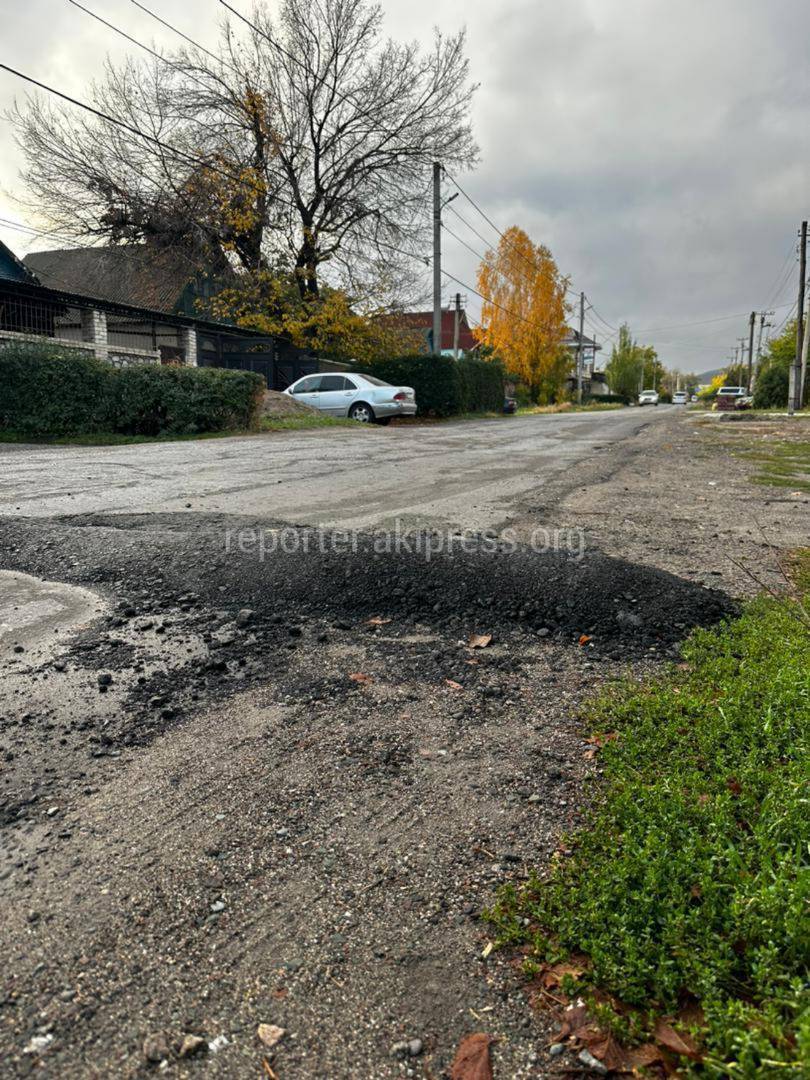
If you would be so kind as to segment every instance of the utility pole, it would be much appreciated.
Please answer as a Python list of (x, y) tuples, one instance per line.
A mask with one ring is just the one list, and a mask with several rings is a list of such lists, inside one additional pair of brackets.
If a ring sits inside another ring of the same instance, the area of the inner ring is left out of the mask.
[(577, 403), (581, 404), (582, 398), (583, 380), (582, 376), (584, 325), (585, 295), (582, 291), (580, 297), (579, 332), (579, 336), (577, 354)]
[(750, 315), (749, 324), (749, 343), (748, 362), (747, 385), (746, 383), (747, 394), (750, 395), (752, 388), (753, 364), (753, 347), (754, 331), (756, 319), (756, 312), (752, 311)]
[(797, 314), (797, 333), (795, 357), (790, 369), (788, 399), (788, 412), (792, 417), (797, 406), (800, 408), (802, 403), (799, 399), (800, 384), (801, 380), (800, 369), (804, 335), (804, 313), (808, 222), (804, 220), (801, 227), (799, 254), (799, 263), (800, 269)]
[(459, 332), (460, 324), (461, 302), (461, 294), (456, 292), (455, 299), (454, 326), (453, 355), (456, 361), (458, 360), (459, 348)]
[(766, 324), (766, 319), (775, 313), (770, 311), (762, 311), (759, 313), (760, 319), (756, 355), (756, 370), (758, 370), (761, 354), (763, 335)]
[(433, 162), (433, 346), (432, 350), (435, 355), (440, 355), (442, 350), (442, 302), (441, 247), (441, 166), (440, 162)]

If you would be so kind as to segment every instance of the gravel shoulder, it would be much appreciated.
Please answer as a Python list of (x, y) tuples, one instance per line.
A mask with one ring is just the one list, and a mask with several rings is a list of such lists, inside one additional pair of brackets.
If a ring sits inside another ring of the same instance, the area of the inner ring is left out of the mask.
[[(6, 518), (0, 526), (2, 569), (91, 589), (107, 609), (43, 654), (29, 644), (0, 656), (0, 946), (7, 960), (0, 984), (0, 1057), (5, 1075), (141, 1076), (164, 1063), (168, 1076), (262, 1076), (264, 1058), (279, 1080), (315, 1077), (442, 1077), (463, 1034), (482, 1029), (497, 1037), (496, 1077), (552, 1076), (546, 1019), (529, 1014), (508, 958), (486, 953), (487, 929), (478, 916), (502, 880), (518, 879), (562, 845), (598, 777), (577, 719), (578, 704), (611, 677), (655, 671), (693, 625), (713, 623), (753, 586), (735, 565), (741, 560), (777, 577), (775, 550), (806, 536), (807, 502), (746, 483), (747, 465), (707, 439), (691, 418), (671, 414), (537, 484), (503, 491), (500, 516), (523, 542), (539, 529), (585, 530), (585, 551), (499, 551), (496, 543), (419, 558), (411, 552), (290, 551), (260, 561), (255, 545), (225, 548), (228, 538), (286, 524), (216, 513), (93, 514), (57, 519)], [(255, 1035), (259, 1023), (279, 1024), (288, 1034), (271, 1050)], [(203, 1040), (192, 1056), (179, 1055), (189, 1034)], [(467, 647), (472, 632), (493, 636), (485, 648)], [(768, 514), (764, 541), (754, 520)]]

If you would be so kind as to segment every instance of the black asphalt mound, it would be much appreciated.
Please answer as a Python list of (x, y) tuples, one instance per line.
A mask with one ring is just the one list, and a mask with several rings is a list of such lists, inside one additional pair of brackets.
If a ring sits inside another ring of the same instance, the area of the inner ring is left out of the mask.
[(99, 517), (10, 525), (23, 539), (9, 563), (17, 568), (72, 581), (105, 585), (118, 595), (151, 593), (164, 607), (192, 592), (195, 606), (209, 605), (218, 609), (252, 608), (259, 620), (273, 616), (285, 619), (328, 617), (352, 623), (380, 615), (399, 624), (450, 625), (460, 631), (491, 632), (526, 628), (576, 643), (583, 634), (592, 636), (594, 648), (631, 654), (656, 646), (674, 646), (694, 627), (713, 625), (736, 609), (726, 594), (658, 570), (587, 550), (584, 554), (504, 548), (489, 538), (473, 537), (450, 539), (427, 533), (400, 538), (397, 545), (384, 535), (347, 535), (286, 526), (275, 530), (209, 514)]

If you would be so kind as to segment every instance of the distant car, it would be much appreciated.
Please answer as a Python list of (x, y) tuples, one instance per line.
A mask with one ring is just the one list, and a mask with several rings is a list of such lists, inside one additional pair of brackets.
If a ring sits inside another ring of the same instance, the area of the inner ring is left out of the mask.
[(688, 396), (686, 392), (678, 391), (673, 394), (672, 403), (678, 405), (683, 405), (687, 404)]
[(348, 417), (359, 422), (386, 424), (395, 416), (414, 416), (417, 410), (414, 391), (412, 387), (391, 385), (373, 376), (352, 374), (325, 374), (307, 375), (293, 383), (284, 393), (329, 415), (340, 417)]
[(657, 406), (659, 403), (659, 394), (654, 390), (645, 390), (640, 393), (638, 400), (639, 406), (648, 405), (653, 405)]
[(739, 386), (723, 386), (718, 390), (715, 400), (714, 409), (720, 411), (725, 411), (734, 410), (746, 407), (745, 402), (748, 395), (745, 387)]
[(516, 399), (507, 396), (504, 400), (503, 412), (506, 414), (512, 414), (516, 413), (518, 405)]

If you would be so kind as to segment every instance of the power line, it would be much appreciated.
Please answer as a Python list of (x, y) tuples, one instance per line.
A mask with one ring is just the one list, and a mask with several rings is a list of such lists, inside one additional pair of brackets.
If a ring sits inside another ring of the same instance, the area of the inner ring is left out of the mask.
[[(99, 109), (75, 98), (1, 62), (0, 70), (4, 70), (15, 76), (92, 114), (109, 124), (131, 133), (141, 140), (156, 146), (180, 160), (195, 167), (203, 166), (229, 180), (244, 183), (244, 178), (200, 157), (187, 153), (146, 132)], [(298, 211), (297, 204), (273, 192), (271, 198)]]
[(238, 71), (233, 66), (227, 63), (210, 50), (200, 44), (147, 7), (138, 0), (130, 0), (134, 5), (162, 25), (185, 40), (195, 48), (204, 53), (219, 63), (224, 63), (233, 70)]

